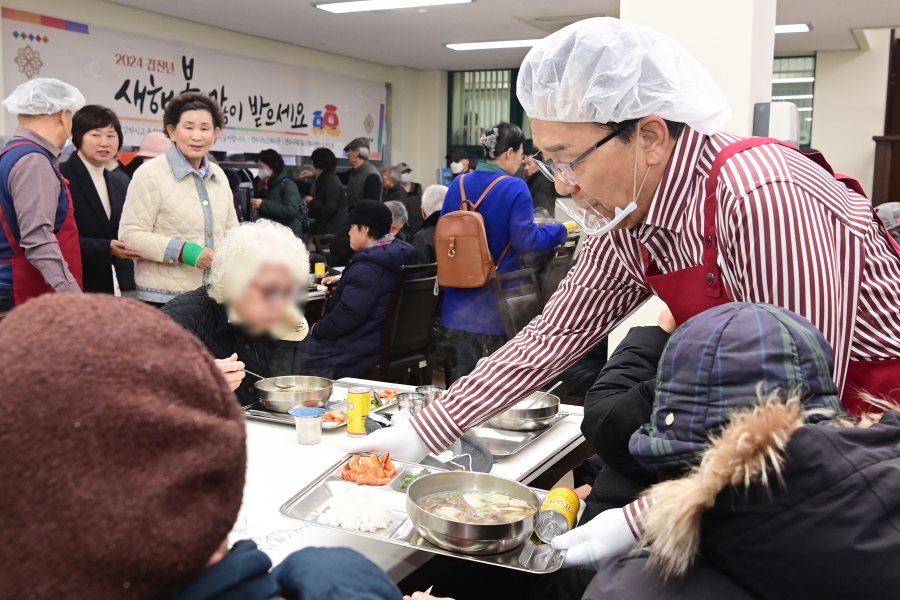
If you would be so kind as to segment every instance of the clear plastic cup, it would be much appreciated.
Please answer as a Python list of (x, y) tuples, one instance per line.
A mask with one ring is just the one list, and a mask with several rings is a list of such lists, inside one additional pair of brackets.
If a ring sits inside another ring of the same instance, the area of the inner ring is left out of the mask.
[(287, 412), (296, 419), (295, 420), (298, 444), (313, 445), (320, 443), (321, 439), (323, 417), (326, 412), (324, 408), (294, 408)]

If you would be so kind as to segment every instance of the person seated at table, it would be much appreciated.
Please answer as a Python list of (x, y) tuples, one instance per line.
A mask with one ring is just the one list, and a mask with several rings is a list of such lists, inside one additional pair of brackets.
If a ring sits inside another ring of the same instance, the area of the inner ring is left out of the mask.
[(422, 226), (414, 235), (411, 241), (417, 252), (419, 264), (429, 264), (437, 262), (434, 248), (435, 242), (435, 234), (437, 223), (441, 215), (441, 211), (448, 187), (441, 185), (430, 185), (424, 192), (422, 196), (422, 215), (424, 219)]
[(297, 306), (301, 288), (307, 285), (309, 270), (309, 258), (304, 243), (288, 228), (267, 219), (230, 229), (219, 245), (212, 263), (209, 285), (180, 295), (167, 303), (161, 310), (202, 341), (214, 356), (231, 390), (235, 392), (241, 405), (246, 406), (256, 403), (255, 378), (245, 380), (244, 366), (263, 376), (295, 375), (302, 373), (299, 350), (300, 342), (308, 333), (306, 322)]
[(392, 218), (392, 223), (390, 233), (398, 239), (409, 242), (411, 235), (408, 225), (409, 215), (407, 208), (404, 203), (397, 201), (387, 201), (383, 204), (391, 210)]
[[(847, 420), (833, 377), (834, 365), (831, 348), (819, 331), (805, 319), (782, 308), (764, 304), (730, 303), (704, 312), (674, 331), (661, 354), (653, 402), (647, 422), (631, 435), (627, 447), (638, 465), (665, 482), (653, 485), (637, 503), (601, 513), (589, 523), (554, 539), (553, 547), (567, 549), (565, 565), (600, 569), (584, 597), (598, 599), (675, 597), (714, 597), (771, 599), (797, 597), (841, 597), (890, 598), (900, 583), (900, 535), (892, 524), (900, 510), (900, 499), (891, 491), (900, 488), (900, 414), (878, 398), (872, 401), (888, 411), (883, 415)], [(627, 403), (645, 404), (645, 382), (633, 382), (634, 394), (618, 398), (610, 416), (627, 411)], [(821, 564), (841, 564), (853, 577), (820, 578)], [(636, 543), (634, 531), (641, 534), (640, 545), (651, 550), (616, 562), (610, 559), (627, 554)]]
[(6, 387), (0, 402), (5, 415), (0, 430), (0, 451), (6, 458), (0, 468), (5, 493), (0, 494), (0, 532), (7, 541), (0, 550), (3, 569), (0, 585), (1, 598), (224, 600), (273, 600), (277, 598), (331, 598), (401, 600), (402, 594), (383, 572), (361, 555), (347, 548), (308, 548), (292, 554), (270, 573), (272, 561), (249, 540), (237, 541), (229, 551), (227, 539), (241, 507), (247, 467), (246, 428), (242, 414), (213, 359), (200, 342), (155, 309), (137, 302), (99, 294), (79, 296), (45, 295), (18, 307), (0, 324), (0, 344), (5, 350), (0, 373)]
[(382, 341), (382, 333), (390, 300), (400, 268), (405, 265), (416, 265), (416, 254), (413, 246), (391, 235), (392, 217), (390, 209), (380, 202), (372, 200), (362, 200), (349, 214), (351, 246), (355, 252), (328, 304), (326, 315), (313, 326), (309, 338), (303, 345), (304, 373), (335, 379), (360, 376), (377, 365)]

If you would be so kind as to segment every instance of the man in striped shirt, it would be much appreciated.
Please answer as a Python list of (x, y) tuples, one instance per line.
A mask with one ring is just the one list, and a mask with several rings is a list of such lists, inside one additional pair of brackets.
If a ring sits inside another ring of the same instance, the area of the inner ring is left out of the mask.
[[(578, 360), (653, 294), (663, 297), (679, 322), (729, 300), (780, 305), (809, 319), (834, 349), (835, 380), (845, 400), (855, 392), (846, 384), (849, 371), (860, 373), (853, 382), (887, 381), (889, 372), (900, 374), (900, 255), (866, 197), (799, 152), (776, 144), (754, 145), (718, 131), (731, 114), (726, 101), (708, 73), (676, 42), (655, 32), (612, 18), (584, 20), (543, 39), (527, 55), (519, 74), (516, 94), (531, 119), (535, 144), (553, 164), (541, 164), (556, 180), (557, 192), (618, 225), (612, 232), (587, 238), (577, 266), (570, 272), (543, 312), (499, 351), (479, 363), (475, 371), (404, 427), (359, 440), (352, 450), (387, 450), (412, 460), (447, 447), (467, 430), (485, 422)], [(890, 393), (890, 387), (866, 390)]]

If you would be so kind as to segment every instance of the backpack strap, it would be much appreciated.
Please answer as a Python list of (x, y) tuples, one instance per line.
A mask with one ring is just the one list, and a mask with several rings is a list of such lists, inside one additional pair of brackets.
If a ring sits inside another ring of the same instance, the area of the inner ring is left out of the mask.
[[(460, 182), (461, 202), (460, 209), (468, 211), (475, 211), (488, 194), (494, 187), (497, 183), (510, 177), (506, 174), (493, 180), (486, 188), (478, 200), (474, 205), (467, 199), (463, 182), (465, 175), (459, 177)], [(498, 269), (509, 252), (511, 248), (511, 240), (506, 246), (495, 266), (495, 270)]]

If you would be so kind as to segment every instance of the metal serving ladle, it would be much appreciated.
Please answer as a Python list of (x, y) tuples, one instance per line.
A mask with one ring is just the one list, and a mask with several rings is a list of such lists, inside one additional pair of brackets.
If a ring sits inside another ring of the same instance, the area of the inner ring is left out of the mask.
[(555, 384), (540, 396), (529, 404), (529, 405), (523, 408), (527, 410), (537, 405), (552, 392), (558, 387), (563, 384), (563, 381), (559, 381)]

